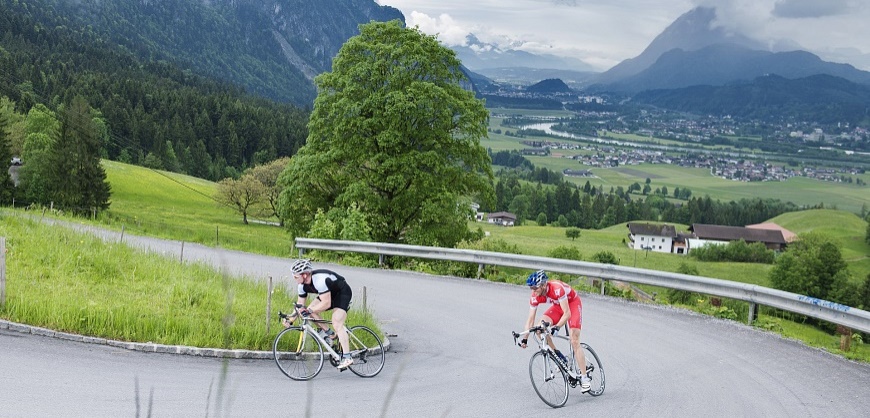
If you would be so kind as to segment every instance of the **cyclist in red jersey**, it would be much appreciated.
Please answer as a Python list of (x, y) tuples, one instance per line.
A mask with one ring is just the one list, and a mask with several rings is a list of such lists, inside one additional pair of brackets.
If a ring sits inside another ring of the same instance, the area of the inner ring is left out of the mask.
[[(567, 324), (569, 330), (570, 340), (578, 366), (582, 367), (582, 372), (579, 376), (582, 390), (589, 390), (591, 383), (585, 372), (586, 361), (583, 348), (580, 344), (580, 334), (582, 323), (582, 305), (580, 297), (574, 289), (566, 283), (556, 280), (548, 280), (548, 276), (542, 269), (529, 275), (526, 281), (532, 292), (530, 299), (530, 312), (524, 329), (531, 328), (536, 316), (538, 304), (549, 302), (553, 305), (543, 314), (542, 322), (552, 327), (550, 332), (555, 335), (561, 327)], [(547, 341), (551, 348), (559, 354), (550, 336), (548, 334)], [(522, 339), (521, 345), (524, 349), (527, 345), (527, 339)]]

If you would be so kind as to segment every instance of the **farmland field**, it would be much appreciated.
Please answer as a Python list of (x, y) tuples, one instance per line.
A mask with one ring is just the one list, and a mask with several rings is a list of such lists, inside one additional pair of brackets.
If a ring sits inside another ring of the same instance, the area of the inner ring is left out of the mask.
[[(670, 192), (677, 188), (689, 188), (695, 197), (708, 196), (724, 202), (749, 198), (771, 198), (793, 203), (800, 206), (814, 206), (822, 204), (827, 208), (835, 208), (857, 213), (870, 207), (870, 186), (824, 181), (797, 176), (782, 182), (745, 182), (729, 180), (711, 175), (708, 169), (659, 164), (646, 164), (605, 168), (584, 166), (565, 156), (582, 152), (554, 150), (552, 156), (526, 156), (536, 166), (560, 172), (565, 169), (589, 169), (595, 174), (594, 178), (565, 178), (570, 182), (581, 186), (588, 181), (593, 186), (603, 186), (605, 191), (621, 186), (625, 189), (634, 182), (642, 184), (650, 177), (652, 189), (666, 186)], [(482, 141), (482, 145), (495, 151), (527, 148), (520, 141), (527, 140), (546, 140), (564, 142), (572, 142), (566, 139), (555, 139), (551, 137), (535, 137), (519, 138), (490, 133), (490, 138)], [(490, 120), (490, 128), (505, 131), (497, 117)], [(862, 179), (865, 183), (870, 183), (870, 173), (851, 176)]]

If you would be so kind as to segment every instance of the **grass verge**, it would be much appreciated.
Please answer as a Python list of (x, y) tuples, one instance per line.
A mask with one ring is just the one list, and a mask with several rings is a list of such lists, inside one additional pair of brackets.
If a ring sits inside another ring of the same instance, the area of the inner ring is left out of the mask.
[[(152, 342), (161, 344), (234, 349), (271, 350), (272, 340), (282, 328), (277, 317), (278, 308), (286, 310), (296, 299), (290, 297), (285, 286), (277, 285), (272, 294), (272, 316), (267, 333), (266, 317), (267, 284), (248, 279), (231, 277), (204, 264), (182, 263), (157, 254), (136, 250), (122, 244), (109, 244), (93, 236), (15, 216), (1, 216), (0, 235), (6, 236), (6, 303), (0, 314), (4, 319), (66, 332), (124, 341)], [(379, 330), (370, 315), (351, 311), (347, 323), (364, 325)]]

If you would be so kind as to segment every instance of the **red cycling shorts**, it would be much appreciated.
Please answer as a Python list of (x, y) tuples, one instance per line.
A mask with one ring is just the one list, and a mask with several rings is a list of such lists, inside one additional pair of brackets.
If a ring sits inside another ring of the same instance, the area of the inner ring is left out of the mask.
[[(569, 307), (571, 314), (567, 323), (569, 328), (577, 329), (581, 329), (582, 325), (582, 304), (580, 298), (578, 297), (573, 301), (569, 301)], [(552, 323), (557, 323), (563, 314), (563, 310), (559, 304), (554, 304), (543, 314), (552, 320)]]

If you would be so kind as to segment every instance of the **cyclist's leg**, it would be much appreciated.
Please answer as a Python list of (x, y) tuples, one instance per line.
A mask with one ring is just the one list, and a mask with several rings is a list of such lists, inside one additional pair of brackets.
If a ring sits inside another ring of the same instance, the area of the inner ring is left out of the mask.
[[(316, 325), (319, 328), (324, 331), (328, 331), (330, 329), (329, 328), (326, 324), (317, 322)], [(316, 320), (320, 320), (323, 318), (318, 314), (320, 313), (316, 313), (309, 311), (310, 312), (310, 316)], [(317, 299), (320, 300), (320, 296), (317, 296)]]
[(574, 303), (570, 303), (569, 307), (571, 311), (571, 315), (568, 321), (570, 339), (578, 369), (578, 374), (585, 375), (586, 365), (584, 351), (580, 343), (580, 333), (582, 326), (582, 305), (578, 297)]
[(348, 335), (345, 326), (345, 322), (347, 317), (347, 313), (352, 299), (352, 291), (350, 286), (344, 286), (340, 291), (333, 295), (332, 304), (331, 308), (333, 309), (332, 320), (333, 327), (342, 349), (342, 353), (350, 353)]
[[(563, 313), (560, 306), (554, 304), (544, 313), (542, 317), (542, 321), (545, 321), (551, 325), (556, 324), (558, 320), (562, 317)], [(549, 333), (547, 333), (547, 341), (549, 346), (556, 352), (557, 349)]]
[(340, 344), (342, 348), (342, 352), (346, 353), (350, 353), (348, 335), (345, 326), (347, 316), (347, 312), (343, 309), (334, 307), (332, 317), (332, 324)]

